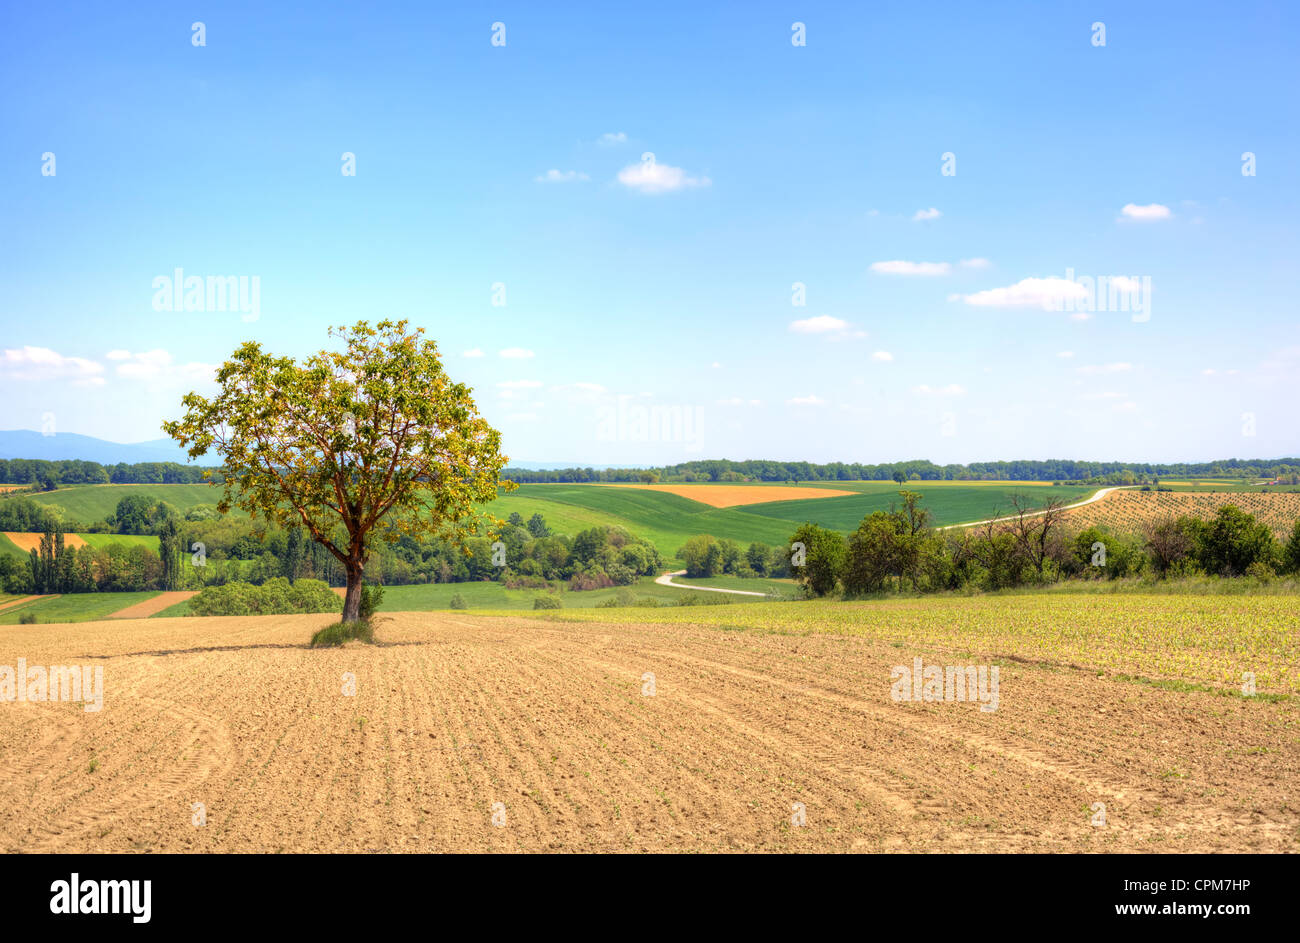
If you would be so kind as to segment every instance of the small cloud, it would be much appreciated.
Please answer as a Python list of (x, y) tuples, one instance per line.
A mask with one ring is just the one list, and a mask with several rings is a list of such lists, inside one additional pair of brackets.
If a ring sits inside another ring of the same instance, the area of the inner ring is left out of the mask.
[(469, 358), (480, 358), (484, 356), (483, 350), (479, 348), (474, 348), (462, 352), (462, 357)]
[(1084, 287), (1074, 280), (1052, 276), (1047, 278), (1026, 278), (1012, 285), (959, 296), (966, 304), (979, 307), (1018, 308), (1034, 307), (1044, 310), (1062, 310), (1070, 300), (1083, 301), (1087, 294)]
[(811, 318), (793, 321), (789, 326), (789, 330), (796, 333), (809, 334), (820, 334), (844, 331), (849, 328), (848, 322), (828, 315), (819, 315)]
[(787, 405), (804, 406), (822, 406), (826, 404), (826, 400), (811, 394), (803, 397), (797, 397), (787, 400)]
[(886, 351), (876, 351), (872, 353), (872, 359), (881, 362), (892, 362), (894, 358), (892, 354)]
[(49, 348), (29, 346), (4, 350), (0, 360), (0, 375), (22, 381), (66, 380), (77, 386), (99, 386), (104, 384), (103, 365), (85, 358), (64, 356)]
[(761, 401), (757, 399), (746, 399), (736, 396), (722, 399), (717, 401), (717, 405), (732, 406), (749, 406), (753, 407), (761, 405)]
[(613, 146), (627, 143), (628, 137), (626, 132), (609, 132), (602, 134), (597, 143), (603, 146)]
[(940, 276), (949, 274), (952, 266), (946, 262), (916, 262), (900, 260), (873, 262), (870, 267), (870, 271), (882, 274), (913, 276)]
[(180, 364), (174, 363), (172, 355), (164, 349), (155, 349), (150, 351), (134, 353), (118, 350), (112, 352), (118, 364), (115, 371), (118, 376), (128, 379), (156, 382), (174, 379), (190, 381), (211, 380), (215, 374), (216, 366), (195, 362)]
[(535, 356), (533, 351), (517, 347), (512, 347), (499, 351), (499, 356), (508, 359), (529, 359)]
[(1125, 362), (1113, 362), (1113, 363), (1094, 365), (1087, 365), (1076, 368), (1076, 373), (1087, 376), (1130, 372), (1133, 364)]
[(536, 177), (534, 181), (542, 183), (565, 183), (583, 181), (587, 181), (591, 179), (587, 174), (573, 170), (567, 171), (561, 171), (557, 169), (550, 169), (543, 174)]
[(617, 179), (623, 185), (647, 194), (665, 193), (687, 188), (711, 186), (711, 180), (707, 177), (691, 177), (682, 168), (656, 162), (652, 160), (643, 160), (626, 167), (618, 173)]
[(919, 210), (912, 216), (912, 221), (923, 221), (937, 219), (943, 215), (937, 208), (931, 207), (932, 208)]
[(928, 385), (921, 385), (913, 388), (914, 392), (924, 395), (955, 395), (953, 396), (965, 395), (966, 391), (963, 387), (957, 384), (951, 384), (941, 387), (932, 387)]
[(985, 269), (991, 267), (991, 262), (987, 258), (979, 257), (975, 258), (960, 260), (959, 265), (966, 268), (975, 269)]
[(1089, 321), (1093, 316), (1085, 312), (1078, 312), (1071, 314), (1069, 320), (1079, 322)]
[(1070, 359), (1074, 357), (1074, 352), (1070, 351), (1062, 351), (1057, 353), (1057, 357), (1063, 359)]
[(713, 361), (711, 365), (712, 369), (718, 369), (722, 367), (721, 363), (717, 361)]
[(106, 353), (106, 358), (110, 360), (123, 360), (128, 359), (132, 356), (129, 351), (121, 349), (116, 349)]
[(1172, 215), (1169, 207), (1156, 203), (1145, 205), (1137, 205), (1129, 202), (1121, 210), (1122, 217), (1138, 221), (1154, 221), (1168, 219)]

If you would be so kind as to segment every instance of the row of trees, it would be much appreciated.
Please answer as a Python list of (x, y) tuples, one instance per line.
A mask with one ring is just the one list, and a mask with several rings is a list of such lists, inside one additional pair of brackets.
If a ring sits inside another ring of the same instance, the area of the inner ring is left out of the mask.
[(1142, 535), (1116, 535), (1095, 527), (1070, 531), (1059, 500), (1036, 509), (1018, 500), (1006, 520), (955, 533), (934, 531), (917, 492), (901, 491), (902, 506), (865, 517), (855, 532), (847, 537), (813, 524), (803, 524), (792, 537), (793, 573), (809, 595), (824, 596), (841, 590), (848, 597), (899, 591), (928, 592), (974, 588), (993, 590), (1072, 579), (1115, 578), (1148, 574), (1159, 578), (1196, 575), (1270, 577), (1278, 573), (1300, 573), (1300, 521), (1287, 541), (1279, 543), (1267, 526), (1234, 505), (1223, 505), (1210, 520), (1188, 517), (1155, 521)]
[(1266, 477), (1300, 481), (1300, 458), (1283, 458), (1275, 460), (1222, 460), (1213, 462), (1160, 464), (1058, 460), (1027, 460), (938, 465), (925, 460), (881, 464), (785, 462), (766, 460), (701, 460), (654, 468), (574, 468), (543, 470), (508, 468), (502, 474), (510, 480), (521, 483), (622, 482), (718, 482), (733, 481), (806, 482), (863, 480), (934, 481), (941, 480), (1070, 481), (1109, 484), (1132, 484), (1164, 478), (1197, 477), (1253, 478)]
[(210, 471), (217, 482), (222, 480), (219, 469), (210, 469), (170, 462), (121, 463), (106, 465), (97, 462), (78, 460), (0, 459), (0, 484), (61, 485), (106, 484), (165, 484), (200, 483), (205, 482), (204, 471)]
[(744, 549), (736, 542), (726, 538), (716, 539), (710, 535), (700, 535), (689, 539), (678, 553), (685, 563), (687, 577), (711, 577), (723, 574), (733, 574), (739, 577), (788, 577), (790, 573), (790, 558), (785, 549), (754, 542)]
[[(0, 588), (9, 593), (53, 593), (193, 589), (239, 582), (260, 586), (272, 580), (318, 580), (332, 586), (346, 585), (346, 570), (333, 554), (299, 527), (281, 529), (234, 517), (183, 519), (160, 504), (141, 510), (139, 515), (118, 514), (126, 533), (138, 533), (146, 521), (159, 537), (159, 552), (137, 543), (111, 543), (103, 547), (71, 547), (58, 520), (45, 518), (40, 546), (26, 560), (0, 555)], [(657, 574), (665, 564), (656, 547), (616, 527), (592, 527), (571, 537), (553, 534), (540, 513), (527, 520), (515, 512), (497, 531), (455, 541), (402, 535), (393, 543), (377, 541), (365, 561), (369, 578), (385, 585), (493, 580), (513, 586), (539, 586), (562, 580), (575, 590), (631, 585), (641, 576)]]

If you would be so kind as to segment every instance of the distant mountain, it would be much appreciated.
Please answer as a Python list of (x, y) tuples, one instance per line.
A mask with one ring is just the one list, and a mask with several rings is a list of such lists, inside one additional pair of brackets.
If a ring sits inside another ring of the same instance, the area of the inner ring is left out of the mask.
[[(151, 462), (173, 462), (185, 464), (189, 461), (184, 450), (169, 438), (129, 444), (117, 443), (79, 434), (63, 433), (47, 436), (32, 430), (0, 431), (0, 459), (18, 458), (52, 460), (74, 459), (105, 464)], [(204, 460), (201, 464), (217, 464)]]

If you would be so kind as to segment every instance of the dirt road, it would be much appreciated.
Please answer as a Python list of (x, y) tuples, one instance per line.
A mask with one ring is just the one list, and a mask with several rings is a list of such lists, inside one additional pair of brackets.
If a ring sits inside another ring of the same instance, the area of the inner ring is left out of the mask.
[[(1100, 678), (1093, 672), (1009, 662), (1001, 672), (999, 709), (985, 713), (975, 703), (895, 702), (890, 697), (891, 668), (922, 654), (930, 661), (965, 661), (968, 653), (917, 651), (859, 637), (762, 634), (692, 626), (582, 624), (456, 614), (403, 613), (378, 626), (383, 645), (312, 651), (301, 643), (336, 615), (146, 620), (13, 627), (0, 634), (0, 664), (102, 666), (104, 707), (89, 713), (70, 703), (0, 703), (0, 848), (4, 851), (734, 851), (1296, 851), (1300, 846), (1300, 760), (1294, 704), (1171, 690)], [(1105, 826), (1093, 825), (1097, 803), (1105, 804)]]
[(767, 594), (754, 591), (734, 590), (722, 588), (700, 586), (675, 582), (672, 578), (678, 576), (683, 576), (688, 572), (684, 569), (676, 571), (666, 572), (655, 579), (656, 584), (689, 590), (726, 593), (738, 595), (761, 597), (766, 597)]

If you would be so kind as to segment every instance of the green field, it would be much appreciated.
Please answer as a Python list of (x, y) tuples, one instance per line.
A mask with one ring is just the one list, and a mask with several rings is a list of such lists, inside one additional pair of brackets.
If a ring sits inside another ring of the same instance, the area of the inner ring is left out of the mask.
[(128, 495), (143, 495), (154, 500), (164, 500), (176, 507), (182, 514), (189, 508), (199, 504), (216, 504), (222, 493), (222, 488), (205, 484), (122, 484), (118, 485), (83, 485), (66, 487), (50, 492), (42, 492), (23, 496), (40, 503), (61, 506), (72, 520), (84, 524), (103, 520), (115, 512), (118, 502)]
[(18, 623), (22, 615), (33, 614), (40, 623), (57, 623), (91, 621), (103, 619), (124, 608), (157, 596), (158, 592), (140, 592), (88, 593), (69, 594), (41, 599), (0, 612), (0, 625), (10, 625)]

